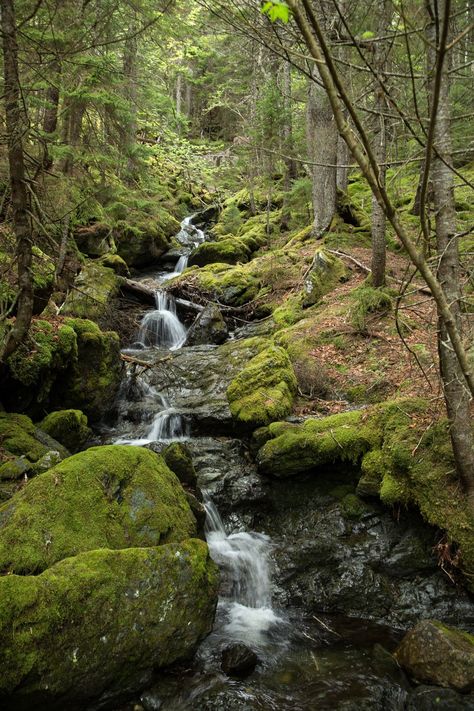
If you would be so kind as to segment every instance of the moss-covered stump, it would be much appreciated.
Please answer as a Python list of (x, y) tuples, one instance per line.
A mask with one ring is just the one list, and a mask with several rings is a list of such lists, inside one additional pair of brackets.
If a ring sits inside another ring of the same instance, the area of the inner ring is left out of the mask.
[(69, 458), (34, 479), (0, 508), (0, 571), (24, 574), (38, 573), (62, 559), (89, 550), (104, 548), (150, 547), (195, 536), (196, 524), (179, 481), (159, 456), (148, 450), (117, 445), (92, 448)]
[(148, 682), (156, 669), (191, 655), (199, 642), (211, 629), (217, 596), (218, 575), (215, 564), (209, 558), (206, 544), (196, 539), (154, 548), (118, 550), (94, 550), (63, 560), (38, 576), (11, 575), (0, 578), (0, 663), (3, 670), (0, 681), (0, 701), (3, 709), (84, 709), (90, 699), (111, 698), (139, 690)]
[(67, 371), (60, 375), (51, 405), (58, 407), (80, 409), (92, 420), (100, 419), (105, 413), (109, 411), (114, 401), (121, 381), (123, 370), (123, 364), (120, 357), (120, 344), (118, 335), (112, 331), (103, 331), (92, 321), (85, 319), (66, 319), (66, 325), (76, 333), (77, 343), (77, 356)]
[(435, 620), (423, 620), (406, 634), (396, 651), (395, 656), (399, 664), (418, 682), (426, 682), (443, 687), (450, 687), (462, 692), (474, 691), (474, 636), (460, 630), (449, 627)]
[[(277, 477), (286, 477), (313, 470), (322, 466), (345, 463), (356, 465), (361, 461), (363, 455), (377, 445), (381, 438), (376, 429), (363, 411), (353, 411), (319, 419), (308, 419), (301, 425), (277, 422), (270, 424), (266, 431), (271, 438), (258, 450), (257, 461), (261, 472)], [(260, 438), (264, 438), (264, 433), (259, 432)]]
[(296, 392), (296, 378), (289, 357), (284, 349), (271, 345), (249, 361), (243, 370), (233, 380), (226, 391), (232, 416), (237, 422), (250, 428), (254, 428), (267, 424), (272, 421), (287, 416), (291, 411), (294, 396)]
[(309, 307), (314, 305), (320, 300), (322, 296), (330, 291), (336, 286), (339, 281), (343, 280), (346, 274), (346, 268), (341, 260), (323, 249), (320, 249), (316, 251), (311, 268), (306, 276), (304, 288), (305, 292), (303, 302), (303, 307)]
[(119, 285), (116, 274), (112, 269), (95, 262), (88, 262), (81, 270), (74, 282), (73, 288), (69, 292), (61, 310), (62, 315), (83, 318), (89, 318), (95, 321), (102, 321), (110, 311), (114, 300), (119, 290)]
[(88, 425), (87, 417), (79, 410), (70, 409), (50, 413), (38, 424), (41, 429), (52, 437), (60, 442), (72, 453), (77, 452), (87, 441), (91, 437), (92, 432)]
[(198, 246), (189, 259), (189, 265), (203, 266), (214, 263), (224, 263), (234, 265), (240, 262), (247, 262), (251, 250), (240, 238), (228, 238), (215, 242), (205, 242)]

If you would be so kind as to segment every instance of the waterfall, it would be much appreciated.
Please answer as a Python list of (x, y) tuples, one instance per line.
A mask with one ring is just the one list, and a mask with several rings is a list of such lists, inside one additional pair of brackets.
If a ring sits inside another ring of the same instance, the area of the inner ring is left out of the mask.
[(164, 291), (158, 290), (155, 295), (157, 309), (147, 313), (143, 318), (140, 327), (137, 340), (146, 347), (155, 346), (175, 350), (179, 348), (184, 344), (186, 337), (186, 330), (176, 314), (176, 306), (174, 298)]
[(207, 516), (205, 529), (207, 542), (212, 556), (223, 572), (225, 583), (224, 594), (220, 602), (226, 613), (227, 619), (225, 630), (229, 636), (241, 641), (256, 645), (265, 641), (265, 635), (276, 623), (283, 622), (275, 613), (271, 605), (271, 576), (269, 558), (272, 543), (267, 535), (252, 532), (243, 532), (227, 535), (221, 517), (212, 501), (206, 496), (205, 505)]

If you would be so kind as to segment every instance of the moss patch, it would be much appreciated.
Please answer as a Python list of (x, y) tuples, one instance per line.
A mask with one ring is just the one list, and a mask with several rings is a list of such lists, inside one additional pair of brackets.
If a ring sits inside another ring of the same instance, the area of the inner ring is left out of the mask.
[(111, 307), (113, 300), (117, 295), (119, 290), (119, 283), (114, 270), (96, 262), (88, 262), (81, 270), (74, 282), (73, 288), (69, 292), (61, 310), (62, 315), (90, 319), (96, 321), (101, 321), (106, 317)]

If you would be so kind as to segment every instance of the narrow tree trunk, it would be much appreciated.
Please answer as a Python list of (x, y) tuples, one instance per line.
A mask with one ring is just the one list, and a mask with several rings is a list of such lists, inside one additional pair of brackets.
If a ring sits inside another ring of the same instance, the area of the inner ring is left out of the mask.
[(60, 90), (59, 85), (61, 73), (61, 65), (59, 60), (55, 60), (50, 67), (49, 75), (51, 76), (51, 83), (46, 91), (45, 98), (46, 105), (43, 120), (43, 132), (45, 134), (45, 140), (43, 158), (43, 169), (48, 170), (53, 166), (53, 160), (50, 154), (48, 142), (51, 136), (56, 132), (58, 123), (58, 111), (60, 95)]
[(292, 158), (294, 148), (293, 141), (292, 100), (291, 94), (292, 90), (291, 71), (291, 66), (288, 61), (283, 61), (281, 72), (281, 89), (283, 101), (282, 150), (285, 157), (284, 162), (285, 166), (283, 179), (284, 201), (280, 226), (283, 231), (288, 229), (291, 216), (288, 204), (287, 203), (292, 181), (296, 178), (297, 174), (296, 162)]
[[(451, 164), (450, 111), (448, 70), (446, 60), (443, 68), (434, 135), (434, 145), (436, 152), (433, 157), (432, 176), (438, 262), (437, 276), (442, 286), (458, 329), (462, 332), (460, 270), (455, 211), (453, 175), (447, 165)], [(470, 406), (471, 398), (442, 317), (439, 313), (438, 349), (445, 401), (450, 422), (450, 432), (457, 470), (465, 486), (474, 507), (474, 437), (470, 415)], [(429, 1), (430, 23), (428, 29), (428, 39), (431, 46), (435, 46), (440, 29), (436, 29), (434, 9)], [(436, 60), (435, 52), (431, 52), (430, 104), (433, 100), (435, 64)], [(438, 12), (442, 21), (446, 11), (446, 0), (438, 0)]]
[[(372, 218), (371, 231), (372, 253), (372, 283), (374, 287), (380, 287), (384, 285), (385, 281), (386, 253), (386, 222), (385, 209), (372, 194)], [(375, 91), (377, 116), (374, 135), (373, 152), (378, 165), (378, 180), (381, 186), (385, 186), (387, 153), (386, 146), (386, 121), (385, 114), (387, 107), (386, 97), (383, 89), (377, 81)], [(386, 49), (381, 41), (374, 43), (373, 58), (374, 68), (378, 78), (385, 81), (386, 62)], [(382, 37), (390, 26), (389, 7), (387, 0), (379, 0), (377, 11), (377, 37)]]
[(337, 136), (337, 154), (336, 185), (338, 191), (345, 192), (347, 191), (348, 183), (348, 166), (350, 159), (350, 154), (347, 145), (341, 136)]
[(14, 0), (2, 0), (1, 17), (4, 70), (4, 92), (11, 194), (13, 213), (13, 224), (16, 240), (16, 254), (18, 277), (18, 293), (16, 319), (0, 350), (0, 360), (4, 361), (14, 351), (24, 338), (29, 328), (33, 312), (32, 257), (32, 245), (30, 224), (28, 214), (28, 196), (26, 188), (23, 146), (23, 139), (26, 128), (20, 97), (20, 92)]

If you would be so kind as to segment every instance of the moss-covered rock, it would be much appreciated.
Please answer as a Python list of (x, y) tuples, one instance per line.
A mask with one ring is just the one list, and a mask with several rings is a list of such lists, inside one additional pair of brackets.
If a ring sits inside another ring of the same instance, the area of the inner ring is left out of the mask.
[(184, 275), (175, 279), (172, 286), (177, 290), (190, 288), (194, 293), (197, 288), (202, 295), (226, 305), (233, 306), (240, 306), (253, 300), (258, 294), (260, 287), (259, 279), (242, 266), (233, 266), (226, 264), (213, 264), (199, 269), (195, 267), (186, 271)]
[(0, 578), (0, 663), (3, 670), (0, 681), (0, 700), (3, 709), (83, 709), (93, 699), (108, 698), (137, 691), (149, 682), (155, 670), (191, 655), (200, 641), (211, 629), (217, 596), (218, 575), (215, 564), (210, 560), (206, 544), (198, 540), (189, 540), (156, 548), (117, 550), (93, 550), (62, 561), (36, 577), (11, 575)]
[(100, 258), (99, 263), (104, 267), (112, 269), (116, 275), (126, 277), (130, 276), (130, 271), (127, 264), (121, 256), (117, 254), (109, 253)]
[(395, 656), (399, 664), (418, 682), (426, 682), (443, 687), (451, 687), (462, 692), (474, 691), (474, 636), (465, 632), (445, 625), (435, 620), (423, 620), (408, 632), (395, 652)]
[(74, 239), (80, 251), (91, 257), (95, 257), (103, 255), (109, 251), (113, 246), (112, 226), (106, 222), (94, 222), (92, 224), (78, 227), (74, 233)]
[(275, 346), (270, 346), (249, 361), (245, 367), (233, 380), (226, 391), (232, 415), (236, 421), (249, 427), (255, 428), (290, 414), (296, 389), (296, 379), (291, 363), (285, 350)]
[(364, 454), (374, 448), (381, 438), (375, 427), (363, 411), (353, 411), (319, 419), (308, 419), (301, 425), (293, 425), (286, 423), (274, 423), (269, 426), (269, 431), (273, 438), (267, 441), (258, 452), (257, 461), (261, 472), (278, 477), (285, 477), (308, 471), (315, 470), (319, 467), (339, 463), (359, 464)]
[(332, 290), (346, 275), (346, 269), (342, 260), (323, 249), (318, 249), (315, 254), (313, 260), (310, 270), (306, 276), (304, 288), (305, 292), (303, 300), (303, 306), (307, 307), (315, 305), (321, 298), (325, 294)]
[(0, 570), (24, 574), (38, 573), (62, 559), (90, 549), (105, 548), (148, 547), (179, 540), (195, 535), (196, 523), (178, 480), (159, 456), (148, 450), (117, 445), (92, 448), (69, 458), (33, 480), (7, 503), (0, 507)]
[(206, 266), (204, 265), (216, 263), (236, 264), (248, 261), (250, 250), (243, 241), (238, 238), (229, 238), (214, 242), (205, 242), (198, 246), (189, 259), (189, 265)]
[(197, 477), (189, 448), (184, 444), (180, 442), (173, 442), (164, 449), (162, 453), (163, 458), (167, 465), (176, 475), (180, 482), (189, 486), (195, 487), (197, 483)]
[(171, 237), (179, 231), (179, 222), (169, 213), (163, 209), (161, 213), (155, 217), (137, 219), (133, 222), (119, 221), (114, 229), (114, 239), (118, 254), (123, 258), (129, 267), (142, 267), (156, 262), (171, 246)]
[(61, 310), (62, 315), (83, 318), (89, 318), (95, 321), (100, 321), (104, 319), (111, 308), (113, 300), (119, 292), (119, 283), (115, 272), (111, 269), (96, 262), (88, 262), (83, 267), (74, 282), (73, 288), (69, 292)]
[(40, 429), (47, 433), (60, 442), (72, 453), (77, 452), (86, 442), (90, 437), (92, 432), (88, 425), (87, 417), (79, 410), (70, 409), (53, 412), (47, 415), (39, 424)]
[(77, 357), (71, 364), (67, 372), (61, 373), (50, 405), (58, 407), (80, 409), (92, 420), (96, 420), (109, 410), (114, 401), (121, 381), (123, 370), (123, 364), (120, 357), (120, 344), (118, 335), (112, 331), (103, 331), (92, 321), (85, 319), (67, 319), (66, 324), (76, 334), (77, 342)]

